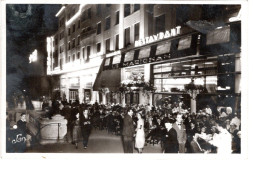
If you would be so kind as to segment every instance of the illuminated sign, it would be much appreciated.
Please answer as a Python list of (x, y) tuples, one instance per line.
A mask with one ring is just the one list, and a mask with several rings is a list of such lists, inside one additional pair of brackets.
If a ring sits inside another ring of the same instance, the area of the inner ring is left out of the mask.
[(135, 60), (128, 62), (124, 62), (122, 66), (124, 67), (133, 66), (137, 65), (150, 63), (155, 62), (157, 62), (170, 59), (170, 57), (166, 57), (167, 56), (163, 57), (149, 58), (147, 58)]
[(158, 33), (158, 34), (143, 38), (139, 40), (135, 41), (135, 47), (137, 47), (147, 44), (160, 40), (174, 36), (179, 35), (180, 33), (181, 26), (176, 26), (178, 27), (174, 28), (169, 31), (168, 30), (163, 33), (163, 32)]

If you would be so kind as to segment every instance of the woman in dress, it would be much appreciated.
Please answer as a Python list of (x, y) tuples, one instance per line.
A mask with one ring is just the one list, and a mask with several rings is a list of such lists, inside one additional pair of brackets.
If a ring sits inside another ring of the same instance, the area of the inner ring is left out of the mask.
[(73, 143), (75, 143), (76, 147), (76, 149), (78, 149), (78, 145), (80, 134), (80, 123), (79, 116), (79, 112), (77, 111), (76, 115), (76, 119), (77, 120), (73, 121), (73, 136), (72, 134), (73, 139)]
[(135, 148), (139, 149), (138, 150), (138, 153), (142, 153), (142, 151), (144, 147), (145, 143), (145, 139), (144, 124), (144, 120), (141, 114), (139, 113), (137, 113), (137, 119), (138, 117), (136, 132), (135, 144)]

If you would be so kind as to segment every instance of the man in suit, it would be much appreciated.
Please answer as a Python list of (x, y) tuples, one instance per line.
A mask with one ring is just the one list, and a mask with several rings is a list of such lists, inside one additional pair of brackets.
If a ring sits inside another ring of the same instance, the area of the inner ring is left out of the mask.
[(83, 114), (83, 116), (81, 118), (81, 128), (83, 140), (83, 145), (85, 150), (88, 146), (88, 140), (91, 132), (92, 126), (92, 122), (89, 116), (89, 112), (88, 109), (84, 109)]
[(133, 139), (135, 132), (135, 128), (134, 130), (132, 115), (133, 117), (133, 111), (130, 107), (128, 110), (127, 108), (127, 113), (124, 117), (123, 122), (123, 132), (122, 130), (123, 141), (124, 153), (133, 153)]
[(173, 124), (173, 128), (176, 130), (177, 134), (178, 141), (179, 145), (179, 153), (185, 153), (185, 146), (187, 138), (185, 124), (184, 126), (183, 121), (182, 114), (178, 113), (176, 118), (176, 122)]
[(179, 147), (179, 146), (177, 138), (177, 133), (175, 129), (173, 127), (173, 123), (174, 121), (170, 119), (166, 119), (165, 122), (165, 127), (167, 130), (167, 132), (165, 136), (164, 153), (178, 153)]

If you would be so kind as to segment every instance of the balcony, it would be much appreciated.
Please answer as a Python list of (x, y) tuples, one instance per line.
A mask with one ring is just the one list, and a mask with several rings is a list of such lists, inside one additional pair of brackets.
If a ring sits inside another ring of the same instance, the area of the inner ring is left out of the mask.
[(81, 41), (85, 39), (86, 38), (90, 37), (91, 35), (96, 34), (96, 31), (98, 30), (94, 29), (90, 29), (92, 30), (86, 31), (81, 32)]

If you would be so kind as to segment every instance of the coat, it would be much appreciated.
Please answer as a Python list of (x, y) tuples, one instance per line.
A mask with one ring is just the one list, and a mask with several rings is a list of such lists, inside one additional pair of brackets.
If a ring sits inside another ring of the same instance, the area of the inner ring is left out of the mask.
[(166, 133), (165, 146), (164, 144), (165, 148), (165, 153), (178, 153), (179, 149), (179, 146), (177, 138), (177, 133), (174, 128), (172, 128)]
[(185, 125), (183, 124), (181, 124), (181, 128), (180, 130), (176, 122), (173, 124), (173, 127), (176, 131), (177, 132), (177, 136), (179, 144), (185, 144), (187, 139), (186, 130)]
[(133, 121), (131, 117), (131, 115), (130, 117), (127, 113), (127, 116), (126, 114), (123, 120), (123, 128), (122, 135), (125, 137), (133, 137), (135, 132), (134, 126), (133, 125)]

